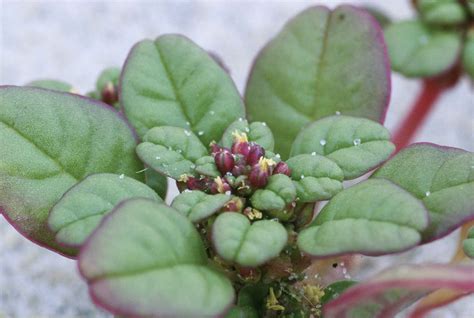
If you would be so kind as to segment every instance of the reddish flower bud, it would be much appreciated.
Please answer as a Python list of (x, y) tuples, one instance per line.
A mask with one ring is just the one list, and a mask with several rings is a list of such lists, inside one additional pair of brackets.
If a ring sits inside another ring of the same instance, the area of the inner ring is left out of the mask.
[(265, 187), (268, 181), (269, 175), (269, 169), (266, 169), (259, 164), (255, 164), (251, 169), (249, 176), (249, 181), (252, 186), (256, 188), (261, 188)]
[(199, 179), (192, 177), (188, 177), (186, 181), (186, 185), (189, 190), (204, 190), (205, 186), (205, 184), (204, 180)]
[(265, 150), (260, 145), (256, 144), (251, 144), (250, 147), (247, 157), (247, 162), (249, 165), (253, 165), (258, 163), (261, 157), (262, 158), (265, 154)]
[(217, 169), (223, 174), (224, 174), (231, 171), (234, 167), (234, 159), (233, 155), (230, 151), (223, 149), (215, 154), (214, 158)]
[(118, 101), (118, 92), (116, 87), (112, 82), (108, 82), (104, 87), (101, 93), (101, 100), (107, 104), (112, 105)]
[(245, 165), (235, 165), (232, 170), (232, 174), (237, 177), (243, 175), (247, 174), (249, 171), (248, 167)]
[(281, 161), (274, 167), (272, 175), (273, 174), (283, 174), (289, 176), (291, 176), (291, 170), (285, 162)]
[(226, 180), (221, 178), (222, 177), (217, 177), (213, 180), (215, 181), (210, 185), (210, 192), (214, 194), (220, 193), (224, 193), (228, 191), (231, 191), (231, 187)]
[(246, 159), (250, 150), (250, 146), (248, 142), (242, 141), (238, 141), (233, 144), (231, 149), (233, 154), (242, 154)]
[(214, 141), (212, 141), (209, 146), (210, 148), (210, 152), (211, 150), (212, 155), (214, 155), (222, 150), (227, 149), (225, 150), (230, 150), (228, 149), (220, 146)]

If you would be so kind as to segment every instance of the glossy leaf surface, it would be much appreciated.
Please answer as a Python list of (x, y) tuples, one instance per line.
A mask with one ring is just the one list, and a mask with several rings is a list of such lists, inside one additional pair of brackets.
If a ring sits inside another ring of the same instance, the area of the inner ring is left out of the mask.
[(198, 138), (190, 131), (179, 127), (163, 126), (152, 128), (144, 137), (144, 141), (137, 146), (137, 153), (141, 160), (155, 170), (165, 175), (177, 180), (183, 175), (194, 175), (195, 161), (207, 154), (207, 150)]
[(183, 192), (174, 198), (171, 206), (177, 210), (183, 215), (187, 217), (192, 222), (198, 222), (210, 216), (222, 208), (231, 199), (231, 195), (221, 194), (210, 195), (200, 191), (194, 190), (196, 191), (187, 191)]
[(373, 178), (385, 178), (399, 185), (424, 203), (430, 214), (431, 224), (423, 234), (424, 241), (430, 241), (447, 234), (466, 221), (474, 218), (474, 154), (460, 149), (440, 146), (427, 143), (418, 143), (404, 149), (374, 173)]
[(278, 221), (266, 220), (257, 221), (251, 224), (247, 217), (241, 214), (233, 212), (227, 212), (219, 215), (213, 225), (212, 235), (214, 247), (219, 255), (224, 259), (238, 264), (243, 266), (254, 267), (260, 265), (273, 258), (277, 257), (286, 244), (288, 236), (286, 230)]
[(300, 202), (312, 202), (329, 199), (343, 189), (342, 182), (344, 177), (343, 172), (339, 166), (331, 160), (319, 155), (313, 154), (301, 154), (287, 160), (287, 163), (291, 170), (291, 177), (294, 181), (297, 192), (297, 197)]
[(87, 238), (99, 224), (104, 217), (120, 202), (126, 199), (137, 197), (143, 197), (152, 199), (161, 202), (163, 201), (153, 190), (146, 185), (136, 180), (122, 175), (108, 174), (95, 174), (87, 177), (67, 191), (63, 197), (57, 202), (51, 210), (48, 220), (48, 224), (50, 228), (56, 235), (56, 241), (67, 246), (78, 247), (82, 245)]
[(292, 146), (291, 152), (291, 156), (315, 153), (326, 157), (337, 163), (339, 167), (343, 170), (345, 179), (352, 179), (360, 176), (372, 169), (386, 160), (395, 149), (395, 147), (390, 141), (390, 134), (388, 130), (378, 123), (364, 118), (360, 118), (344, 116), (332, 116), (318, 120), (306, 127), (299, 133)]
[(174, 35), (164, 35), (154, 41), (144, 40), (136, 44), (129, 54), (123, 70), (121, 84), (121, 102), (126, 115), (141, 137), (145, 135), (149, 129), (159, 126), (176, 126), (191, 130), (207, 145), (214, 140), (219, 140), (227, 126), (240, 117), (244, 116), (243, 104), (238, 92), (228, 74), (204, 51), (191, 41), (182, 36)]
[(321, 6), (312, 7), (302, 12), (288, 22), (280, 32), (261, 52), (255, 62), (246, 87), (245, 98), (249, 119), (253, 121), (263, 121), (267, 123), (275, 136), (277, 152), (281, 153), (284, 158), (288, 157), (293, 140), (304, 125), (322, 117), (334, 114), (338, 111), (345, 115), (351, 115), (365, 117), (382, 122), (389, 99), (390, 83), (388, 64), (382, 32), (371, 16), (365, 11), (347, 5), (338, 7), (333, 11)]
[(360, 253), (366, 255), (379, 255), (403, 251), (418, 244), (421, 240), (421, 233), (428, 225), (429, 220), (427, 212), (422, 203), (405, 190), (386, 180), (368, 180), (339, 193), (324, 207), (310, 226), (299, 233), (298, 245), (302, 251), (311, 255), (322, 257), (351, 253)]
[(0, 204), (8, 220), (23, 234), (37, 243), (69, 254), (74, 253), (59, 247), (55, 242), (53, 233), (47, 227), (46, 221), (50, 209), (69, 188), (88, 175), (96, 173), (110, 173), (123, 174), (139, 180), (143, 177), (135, 172), (144, 168), (133, 151), (136, 145), (134, 137), (128, 126), (117, 113), (105, 104), (75, 95), (34, 88), (2, 87), (0, 93)]
[(91, 295), (99, 305), (119, 315), (139, 317), (188, 317), (192, 316), (213, 317), (221, 315), (233, 302), (234, 292), (230, 281), (221, 273), (207, 266), (208, 260), (199, 234), (192, 223), (174, 209), (148, 199), (132, 199), (122, 202), (112, 213), (108, 215), (81, 250), (79, 265), (81, 273), (88, 283)]

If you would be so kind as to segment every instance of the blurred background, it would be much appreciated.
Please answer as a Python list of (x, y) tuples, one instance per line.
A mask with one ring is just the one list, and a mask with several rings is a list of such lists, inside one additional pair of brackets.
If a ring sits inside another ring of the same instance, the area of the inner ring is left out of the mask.
[[(88, 1), (84, 0), (68, 1), (22, 1), (0, 0), (0, 84), (22, 85), (34, 79), (45, 78), (61, 79), (74, 85), (81, 94), (94, 88), (96, 78), (102, 69), (109, 66), (121, 66), (131, 46), (143, 38), (154, 38), (163, 33), (182, 33), (204, 48), (213, 51), (224, 59), (238, 88), (242, 92), (253, 59), (266, 42), (278, 32), (287, 20), (308, 6), (322, 3), (332, 8), (341, 3), (368, 5), (382, 9), (394, 20), (407, 19), (415, 14), (408, 0), (373, 1), (368, 0), (270, 1), (219, 0), (197, 1)], [(0, 217), (0, 317), (112, 317), (94, 306), (88, 297), (86, 285), (80, 279), (74, 262), (33, 244), (16, 232), (4, 219)], [(474, 151), (474, 96), (472, 84), (465, 77), (457, 86), (442, 97), (414, 139), (462, 148)], [(455, 249), (458, 231), (441, 240), (400, 255), (362, 259), (366, 270), (358, 276), (362, 278), (370, 271), (377, 271), (393, 263), (420, 262), (447, 262)], [(420, 82), (392, 74), (392, 98), (385, 125), (393, 130), (405, 114), (420, 88)], [(444, 309), (433, 312), (430, 317), (472, 318), (474, 311), (474, 297), (470, 296)]]

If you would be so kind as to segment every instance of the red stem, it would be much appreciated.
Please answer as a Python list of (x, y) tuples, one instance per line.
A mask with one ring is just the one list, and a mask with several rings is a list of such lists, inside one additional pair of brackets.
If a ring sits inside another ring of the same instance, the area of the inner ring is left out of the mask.
[(412, 139), (415, 133), (422, 124), (430, 111), (446, 87), (444, 87), (433, 81), (425, 80), (423, 83), (423, 87), (410, 111), (401, 124), (394, 135), (393, 141), (397, 148), (399, 150), (407, 146)]
[(397, 151), (405, 147), (409, 144), (417, 130), (421, 127), (428, 114), (440, 96), (447, 90), (454, 86), (460, 77), (461, 71), (459, 65), (456, 65), (447, 72), (437, 77), (423, 79), (423, 87), (409, 113), (402, 122), (395, 133), (393, 139), (394, 144), (396, 145)]

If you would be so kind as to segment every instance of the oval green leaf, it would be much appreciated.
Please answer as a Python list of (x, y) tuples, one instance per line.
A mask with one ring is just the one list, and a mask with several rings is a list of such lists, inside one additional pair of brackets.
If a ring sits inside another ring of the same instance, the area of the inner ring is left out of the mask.
[(453, 66), (458, 58), (462, 44), (461, 43), (461, 35), (455, 31), (443, 30), (430, 28), (419, 21), (404, 21), (389, 25), (385, 31), (385, 37), (391, 61), (392, 69), (408, 77), (430, 77), (446, 71)]
[(324, 257), (349, 253), (360, 253), (366, 255), (378, 255), (399, 252), (419, 244), (421, 240), (421, 233), (428, 225), (429, 221), (427, 212), (422, 203), (409, 193), (387, 180), (368, 180), (339, 193), (324, 207), (310, 226), (306, 229), (300, 232), (298, 239), (298, 246), (303, 252), (320, 257)]
[(137, 197), (144, 197), (159, 201), (163, 201), (156, 193), (146, 185), (136, 180), (123, 175), (107, 174), (95, 174), (87, 177), (67, 191), (51, 210), (48, 220), (48, 224), (50, 228), (55, 234), (56, 241), (67, 246), (76, 247), (80, 247), (99, 224), (104, 217), (120, 202), (126, 199)]
[(444, 0), (440, 1), (426, 0), (417, 0), (416, 3), (417, 8), (419, 11), (422, 18), (426, 23), (440, 25), (456, 25), (465, 22), (468, 17), (467, 11), (463, 6), (462, 2), (455, 0)]
[(227, 126), (240, 117), (244, 117), (244, 107), (236, 87), (226, 72), (204, 51), (191, 41), (182, 36), (174, 35), (164, 35), (154, 41), (148, 40), (141, 41), (134, 46), (129, 54), (123, 70), (121, 82), (121, 102), (126, 115), (141, 137), (145, 135), (149, 129), (159, 126), (176, 126), (191, 130), (207, 145), (214, 140), (219, 140)]
[[(429, 293), (441, 288), (445, 288), (466, 294), (474, 292), (474, 267), (470, 265), (457, 265), (429, 264), (427, 265), (404, 265), (388, 269), (367, 280), (349, 288), (338, 297), (323, 306), (323, 316), (327, 318), (346, 317), (350, 318), (394, 317), (401, 311)], [(425, 312), (419, 312), (410, 317), (424, 317)]]
[(156, 127), (148, 131), (144, 138), (143, 142), (138, 145), (136, 150), (138, 155), (142, 161), (155, 170), (167, 176), (177, 180), (183, 175), (194, 175), (195, 161), (207, 154), (207, 150), (198, 138), (191, 131), (177, 127), (163, 126), (161, 127)]
[(288, 237), (287, 231), (278, 221), (268, 220), (257, 221), (251, 224), (247, 217), (241, 214), (233, 212), (226, 212), (219, 215), (213, 224), (212, 235), (213, 242), (216, 252), (225, 260), (234, 262), (242, 266), (255, 267), (260, 265), (278, 256), (286, 244)]
[(343, 170), (345, 179), (352, 179), (360, 176), (377, 166), (387, 159), (396, 148), (390, 141), (390, 134), (388, 130), (378, 123), (364, 118), (360, 118), (344, 116), (332, 116), (316, 121), (303, 129), (296, 138), (292, 146), (291, 152), (291, 156), (314, 153), (325, 156), (337, 163), (339, 167)]
[(0, 94), (0, 204), (7, 219), (23, 234), (35, 242), (58, 251), (69, 254), (75, 253), (60, 247), (54, 240), (54, 235), (48, 228), (46, 222), (49, 211), (68, 189), (88, 175), (96, 173), (110, 173), (123, 174), (138, 179), (143, 177), (135, 172), (144, 168), (133, 151), (136, 145), (134, 137), (126, 122), (112, 109), (104, 104), (76, 95), (35, 88), (1, 87)]
[(460, 149), (440, 146), (427, 143), (418, 143), (402, 150), (374, 173), (373, 178), (385, 178), (397, 184), (422, 201), (430, 213), (431, 224), (423, 234), (423, 241), (431, 241), (449, 233), (466, 221), (474, 218), (474, 154)]
[(328, 302), (337, 298), (344, 291), (350, 287), (358, 283), (356, 281), (348, 280), (344, 280), (342, 281), (338, 281), (331, 284), (324, 288), (324, 294), (321, 298), (321, 304), (323, 305)]
[(218, 211), (223, 207), (232, 199), (231, 195), (221, 194), (210, 195), (197, 190), (195, 191), (186, 191), (175, 197), (171, 206), (177, 210), (183, 215), (187, 217), (192, 222), (198, 222), (212, 215)]
[(471, 227), (468, 233), (468, 234), (467, 238), (463, 241), (463, 248), (464, 252), (468, 257), (473, 258), (474, 258), (474, 227)]
[(316, 154), (301, 154), (287, 160), (287, 163), (291, 170), (291, 177), (294, 181), (296, 187), (298, 202), (306, 203), (329, 199), (342, 190), (343, 188), (342, 182), (344, 177), (343, 172), (339, 166), (331, 160)]
[(338, 7), (333, 11), (321, 6), (309, 8), (290, 20), (283, 29), (261, 52), (255, 62), (246, 87), (245, 98), (249, 119), (253, 121), (263, 121), (267, 123), (275, 136), (277, 152), (281, 153), (283, 158), (288, 158), (292, 142), (304, 125), (317, 119), (340, 112), (344, 114), (365, 117), (379, 121), (383, 121), (390, 94), (390, 77), (388, 60), (381, 30), (371, 16), (363, 10), (346, 5)]
[(147, 185), (151, 188), (163, 199), (167, 198), (166, 197), (167, 192), (168, 188), (167, 180), (166, 176), (163, 175), (148, 167), (145, 171), (145, 181)]
[(222, 137), (221, 144), (223, 146), (229, 148), (231, 147), (234, 141), (234, 132), (242, 133), (246, 134), (250, 142), (254, 142), (262, 147), (266, 150), (273, 151), (274, 147), (274, 140), (273, 135), (271, 131), (268, 127), (266, 123), (258, 122), (254, 122), (249, 125), (248, 120), (241, 118), (232, 123), (225, 131)]
[(207, 266), (208, 260), (199, 234), (191, 222), (175, 210), (164, 205), (148, 199), (131, 199), (121, 203), (105, 219), (82, 248), (79, 258), (79, 268), (82, 275), (88, 282), (91, 295), (98, 305), (120, 315), (138, 317), (215, 317), (220, 315), (233, 303), (234, 293), (231, 283), (223, 274)]
[(296, 188), (291, 179), (287, 176), (283, 174), (275, 174), (270, 177), (265, 188), (256, 190), (250, 199), (253, 207), (259, 210), (270, 211), (282, 211), (291, 203), (296, 199)]

